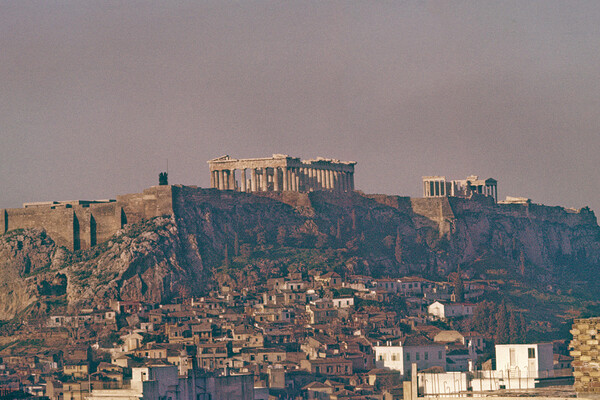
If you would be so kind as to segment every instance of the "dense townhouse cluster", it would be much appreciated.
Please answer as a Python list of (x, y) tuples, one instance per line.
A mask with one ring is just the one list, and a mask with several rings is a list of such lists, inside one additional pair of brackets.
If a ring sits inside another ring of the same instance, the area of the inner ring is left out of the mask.
[[(0, 366), (1, 390), (23, 390), (56, 400), (154, 398), (175, 399), (399, 399), (406, 395), (413, 368), (420, 372), (421, 391), (436, 391), (428, 374), (437, 372), (436, 381), (447, 379), (464, 382), (465, 390), (494, 390), (509, 382), (503, 373), (481, 364), (482, 355), (491, 353), (491, 338), (465, 328), (479, 299), (495, 289), (490, 282), (464, 282), (464, 296), (469, 302), (457, 302), (453, 286), (445, 282), (434, 282), (418, 277), (383, 279), (354, 275), (342, 278), (338, 273), (313, 270), (306, 274), (294, 273), (265, 280), (262, 285), (238, 290), (223, 286), (203, 298), (181, 298), (170, 304), (147, 304), (137, 301), (112, 301), (109, 310), (84, 309), (75, 315), (51, 315), (39, 335), (68, 335), (70, 346), (43, 354), (3, 357)], [(552, 370), (552, 345), (535, 348), (534, 355), (543, 359), (543, 367)], [(502, 366), (508, 375), (515, 367), (511, 348), (502, 348)], [(569, 359), (561, 356), (560, 367), (569, 368)], [(456, 329), (447, 329), (447, 321), (452, 321)], [(536, 379), (543, 373), (536, 370)]]

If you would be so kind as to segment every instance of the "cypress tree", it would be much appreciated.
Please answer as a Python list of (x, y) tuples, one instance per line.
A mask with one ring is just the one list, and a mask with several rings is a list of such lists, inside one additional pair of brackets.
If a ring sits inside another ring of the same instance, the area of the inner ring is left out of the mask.
[(496, 344), (507, 344), (509, 340), (509, 318), (504, 300), (498, 308), (496, 315), (496, 331), (495, 340)]
[(519, 336), (519, 325), (515, 314), (512, 310), (510, 313), (509, 324), (509, 343), (520, 343)]
[(238, 234), (239, 233), (235, 232), (234, 237), (234, 253), (236, 257), (240, 255), (239, 254), (240, 247)]
[(397, 235), (395, 243), (395, 258), (398, 263), (398, 264), (402, 264), (402, 249), (401, 238), (398, 229), (397, 234)]
[(520, 313), (519, 320), (519, 342), (522, 343), (526, 343), (527, 327), (523, 314), (524, 313)]
[(225, 243), (224, 250), (224, 264), (227, 268), (228, 267), (230, 266), (229, 253), (228, 249), (228, 245), (229, 244)]

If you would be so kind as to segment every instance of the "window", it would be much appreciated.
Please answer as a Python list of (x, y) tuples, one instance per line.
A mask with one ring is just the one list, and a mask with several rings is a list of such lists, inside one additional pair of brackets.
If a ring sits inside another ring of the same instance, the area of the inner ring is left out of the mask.
[(380, 354), (379, 357), (379, 361), (383, 361), (383, 355)]
[(442, 357), (442, 352), (441, 349), (438, 353), (438, 359), (440, 359), (441, 361)]
[(416, 359), (417, 361), (420, 360), (420, 354), (418, 351), (416, 354)]
[(534, 359), (535, 357), (535, 348), (528, 348), (528, 358), (530, 359)]
[(428, 360), (428, 352), (425, 352), (424, 355), (424, 360)]
[(407, 353), (406, 356), (406, 360), (409, 361), (410, 361), (410, 353)]

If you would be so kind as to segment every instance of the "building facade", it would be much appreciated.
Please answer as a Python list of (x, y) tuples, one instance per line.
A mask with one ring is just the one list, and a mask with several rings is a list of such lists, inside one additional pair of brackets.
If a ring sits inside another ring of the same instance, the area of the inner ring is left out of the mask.
[(227, 155), (208, 161), (211, 180), (211, 187), (223, 190), (232, 190), (244, 192), (290, 191), (295, 192), (306, 192), (322, 190), (340, 192), (349, 192), (354, 190), (354, 161), (343, 161), (318, 157), (310, 161), (275, 153), (272, 157), (247, 159), (234, 159)]
[(552, 343), (540, 343), (536, 344), (504, 344), (495, 346), (496, 356), (496, 369), (499, 371), (504, 371), (504, 376), (536, 378), (545, 378), (552, 377), (554, 372), (553, 349)]
[(444, 303), (436, 301), (428, 306), (428, 314), (439, 319), (444, 320), (450, 318), (469, 317), (473, 315), (476, 305), (472, 303)]
[(422, 336), (418, 336), (412, 337), (410, 336), (399, 342), (387, 342), (383, 345), (374, 346), (376, 367), (385, 369), (396, 370), (402, 375), (409, 373), (412, 363), (417, 364), (418, 371), (433, 367), (440, 367), (446, 370), (446, 350), (443, 344), (433, 342)]

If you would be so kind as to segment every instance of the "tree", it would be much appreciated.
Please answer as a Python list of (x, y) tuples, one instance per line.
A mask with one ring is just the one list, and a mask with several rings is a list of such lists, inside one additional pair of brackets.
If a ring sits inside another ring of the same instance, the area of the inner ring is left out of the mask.
[(519, 267), (519, 271), (522, 276), (524, 276), (525, 272), (525, 257), (523, 249), (521, 249), (520, 254), (520, 258), (519, 256), (520, 262)]
[(236, 257), (239, 256), (240, 248), (239, 237), (237, 232), (235, 232), (234, 235), (234, 254)]
[(520, 343), (526, 343), (527, 327), (523, 314), (524, 313), (520, 313), (519, 320), (519, 336), (518, 338)]
[(159, 173), (159, 185), (163, 186), (164, 185), (168, 185), (168, 173), (166, 172), (163, 172)]
[(279, 226), (276, 240), (277, 242), (280, 246), (284, 246), (286, 242), (287, 234), (286, 228), (283, 226)]
[(262, 247), (264, 247), (266, 244), (266, 233), (262, 230), (258, 232), (257, 231), (256, 240), (258, 245)]
[(224, 264), (227, 268), (228, 267), (230, 266), (229, 253), (228, 249), (228, 245), (229, 244), (225, 243), (224, 250)]
[(453, 280), (454, 291), (457, 303), (458, 302), (463, 302), (464, 300), (464, 282), (462, 276), (461, 270), (459, 266)]
[(399, 231), (397, 231), (397, 235), (396, 237), (394, 255), (395, 253), (395, 258), (398, 263), (398, 264), (402, 264), (402, 241), (400, 236)]
[(473, 316), (471, 320), (471, 329), (480, 333), (489, 335), (490, 336), (496, 336), (497, 332), (497, 319), (499, 311), (499, 307), (493, 302), (489, 302), (484, 300), (475, 308)]
[(504, 300), (498, 308), (496, 319), (496, 331), (495, 340), (496, 344), (507, 344), (509, 341), (509, 319), (507, 309)]
[(512, 310), (510, 313), (509, 324), (509, 343), (520, 343), (519, 338), (519, 328), (517, 319), (515, 314)]

